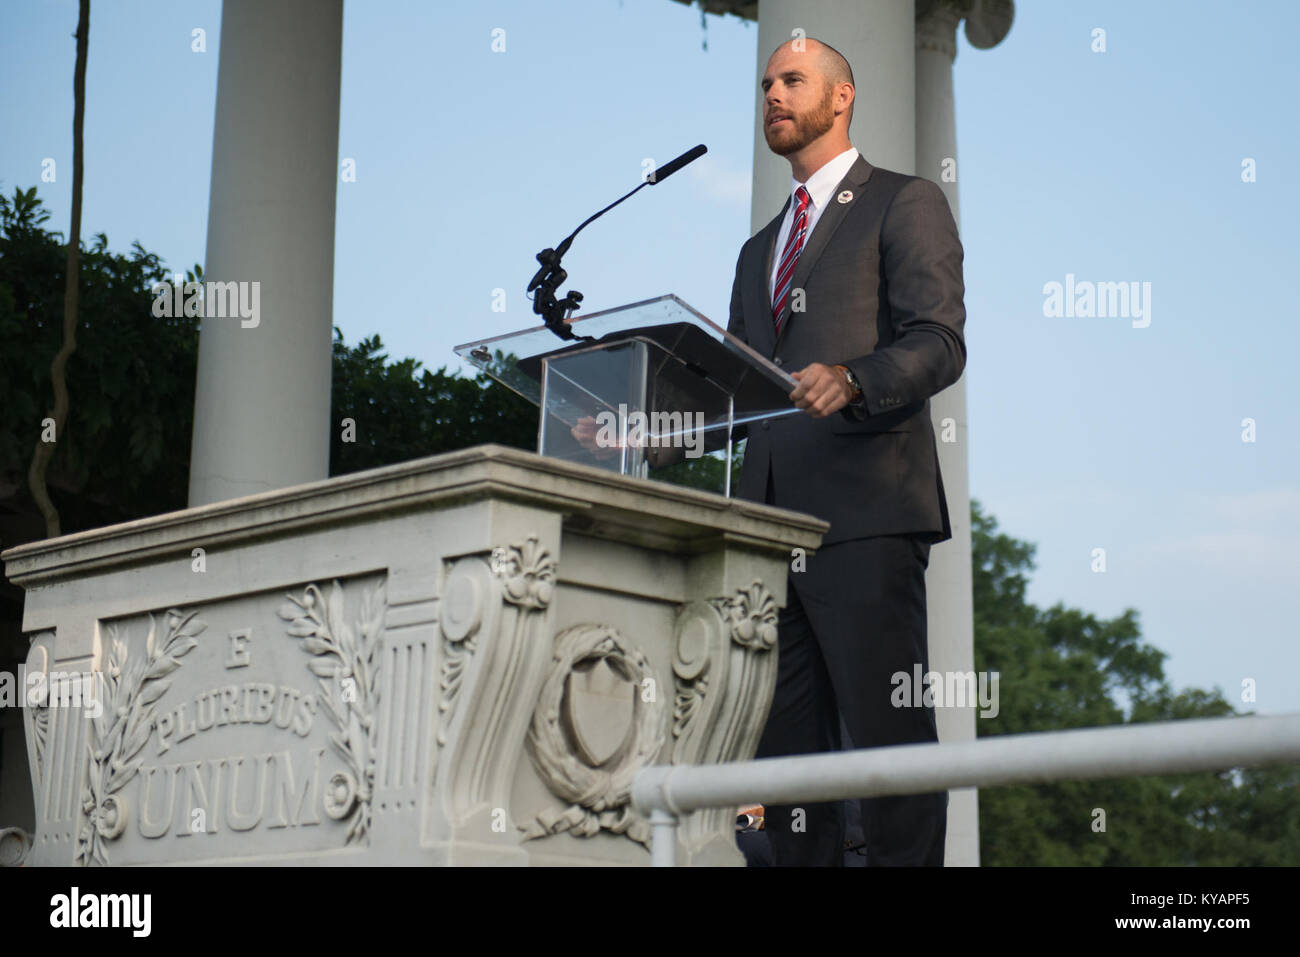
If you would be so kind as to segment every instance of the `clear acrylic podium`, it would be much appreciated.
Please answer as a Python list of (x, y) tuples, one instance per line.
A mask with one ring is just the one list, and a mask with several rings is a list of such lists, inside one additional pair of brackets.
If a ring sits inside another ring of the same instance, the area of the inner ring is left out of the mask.
[(455, 347), (457, 355), (539, 407), (538, 453), (627, 474), (691, 485), (730, 495), (732, 472), (732, 429), (741, 423), (798, 412), (788, 396), (798, 383), (778, 367), (672, 294), (572, 319), (570, 329), (589, 340), (563, 341), (543, 325)]

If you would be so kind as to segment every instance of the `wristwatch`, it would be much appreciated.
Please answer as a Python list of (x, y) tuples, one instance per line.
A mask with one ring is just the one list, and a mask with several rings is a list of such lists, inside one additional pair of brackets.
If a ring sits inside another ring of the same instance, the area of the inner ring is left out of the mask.
[(856, 403), (862, 400), (863, 394), (859, 381), (852, 371), (847, 367), (843, 365), (836, 365), (835, 368), (842, 372), (852, 392), (850, 403)]

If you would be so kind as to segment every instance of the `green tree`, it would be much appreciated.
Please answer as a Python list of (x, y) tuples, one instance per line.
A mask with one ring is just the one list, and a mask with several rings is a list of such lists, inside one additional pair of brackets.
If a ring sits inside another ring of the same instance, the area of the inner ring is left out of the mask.
[[(199, 319), (191, 317), (155, 317), (152, 310), (155, 284), (170, 279), (163, 261), (136, 242), (128, 255), (112, 253), (102, 232), (82, 248), (79, 275), (78, 349), (68, 360), (68, 380), (79, 395), (60, 434), (46, 479), (67, 533), (186, 507)], [(535, 446), (536, 410), (524, 400), (483, 376), (471, 380), (440, 369), (426, 372), (415, 359), (388, 362), (377, 335), (349, 348), (336, 328), (333, 346), (331, 423), (354, 419), (356, 442), (344, 442), (342, 428), (333, 428), (331, 474), (343, 474), (492, 441), (529, 449)], [(61, 340), (66, 251), (61, 234), (43, 228), (49, 217), (33, 188), (0, 197), (0, 406), (6, 413), (0, 421), (0, 540), (5, 547), (43, 537), (43, 523), (24, 483), (27, 464), (41, 431), (45, 397), (51, 393), (50, 366)], [(197, 264), (186, 278), (203, 277)]]
[[(111, 252), (102, 232), (82, 246), (79, 271), (78, 348), (68, 359), (67, 377), (76, 397), (48, 468), (47, 483), (65, 533), (185, 507), (197, 342), (197, 319), (153, 317), (151, 286), (168, 278), (161, 260), (135, 242), (128, 256)], [(66, 258), (61, 234), (43, 229), (48, 217), (33, 188), (0, 198), (0, 406), (6, 411), (0, 426), (0, 538), (6, 546), (43, 537), (44, 525), (25, 485), (27, 465), (41, 432), (51, 387), (50, 362), (60, 346)]]
[(89, 0), (80, 0), (76, 42), (76, 62), (74, 72), (73, 167), (70, 238), (67, 244), (66, 259), (62, 342), (51, 363), (52, 400), (46, 422), (48, 430), (35, 445), (28, 472), (28, 488), (44, 519), (47, 537), (57, 537), (62, 532), (59, 514), (49, 495), (46, 476), (56, 445), (51, 437), (63, 431), (68, 419), (70, 398), (66, 376), (68, 359), (75, 352), (78, 309), (78, 283), (84, 173), (83, 146), (86, 68), (89, 25)]
[[(981, 859), (984, 865), (1241, 865), (1294, 864), (1300, 860), (1300, 767), (1287, 767), (1171, 776), (1056, 783), (1034, 787), (994, 788), (979, 792)], [(998, 533), (996, 522), (972, 502), (972, 535), (976, 670), (1000, 673), (999, 716), (976, 722), (979, 736), (1230, 715), (1236, 713), (1218, 689), (1173, 691), (1163, 675), (1164, 653), (1141, 641), (1137, 611), (1130, 609), (1109, 621), (1057, 604), (1043, 611), (1025, 600), (1025, 591), (1035, 546)], [(1098, 810), (1105, 813), (1105, 831), (1094, 830)]]
[[(445, 366), (434, 372), (421, 369), (421, 362), (409, 358), (389, 363), (379, 336), (368, 337), (349, 349), (336, 327), (333, 352), (331, 474), (342, 474), (487, 443), (498, 443), (532, 451), (536, 448), (537, 410), (531, 403), (482, 374), (473, 379), (447, 373)], [(353, 431), (347, 431), (343, 420), (352, 419)]]

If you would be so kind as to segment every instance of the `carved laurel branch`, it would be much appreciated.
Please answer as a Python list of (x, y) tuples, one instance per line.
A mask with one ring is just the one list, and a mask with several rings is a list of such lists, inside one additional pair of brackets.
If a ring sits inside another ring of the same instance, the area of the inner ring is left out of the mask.
[(342, 585), (335, 579), (327, 600), (314, 582), (306, 587), (301, 599), (288, 594), (289, 602), (281, 606), (277, 615), (289, 623), (286, 630), (290, 636), (301, 640), (303, 649), (313, 656), (306, 665), (319, 681), (318, 703), (339, 730), (330, 733), (330, 739), (349, 769), (332, 775), (325, 792), (325, 809), (332, 819), (350, 821), (345, 844), (364, 842), (371, 826), (378, 736), (374, 713), (379, 699), (378, 668), (385, 610), (384, 584), (364, 590), (355, 631), (345, 618)]
[(645, 655), (638, 649), (626, 649), (617, 631), (610, 626), (586, 624), (568, 628), (558, 636), (551, 669), (542, 691), (527, 738), (528, 751), (540, 776), (554, 793), (571, 804), (562, 811), (543, 810), (532, 824), (524, 827), (524, 841), (569, 830), (579, 836), (588, 837), (603, 829), (621, 833), (649, 848), (651, 831), (648, 822), (632, 810), (629, 800), (634, 773), (652, 761), (662, 746), (662, 710), (657, 700), (646, 702), (639, 693), (634, 698), (632, 741), (611, 767), (591, 767), (579, 758), (566, 738), (561, 715), (567, 681), (577, 664), (605, 658), (614, 672), (638, 688), (654, 673)]
[(85, 818), (78, 835), (75, 862), (82, 865), (108, 864), (107, 841), (117, 838), (126, 826), (127, 805), (117, 794), (137, 772), (142, 760), (136, 757), (147, 742), (155, 720), (154, 704), (173, 683), (169, 675), (181, 666), (180, 658), (192, 651), (207, 625), (195, 618), (196, 612), (186, 614), (177, 608), (167, 611), (167, 636), (159, 646), (155, 619), (151, 613), (144, 659), (128, 660), (127, 643), (118, 639), (115, 625), (106, 628), (109, 651), (97, 715), (93, 716), (88, 781), (82, 792), (82, 808)]
[[(527, 610), (540, 610), (548, 605), (553, 594), (556, 566), (548, 551), (540, 545), (537, 536), (531, 534), (522, 545), (498, 546), (492, 550), (489, 566), (493, 574), (501, 579), (504, 601)], [(438, 748), (445, 746), (447, 730), (454, 716), (465, 671), (476, 649), (477, 630), (470, 630), (464, 637), (454, 638), (444, 635), (440, 677), (439, 726), (436, 737)]]
[[(755, 579), (748, 587), (739, 589), (734, 596), (709, 599), (708, 604), (717, 611), (733, 642), (751, 651), (762, 652), (770, 650), (776, 643), (778, 616), (774, 597), (761, 580)], [(698, 714), (708, 691), (712, 662), (705, 650), (703, 660), (686, 663), (680, 647), (676, 649), (674, 665), (675, 689), (672, 732), (674, 739), (681, 739)]]

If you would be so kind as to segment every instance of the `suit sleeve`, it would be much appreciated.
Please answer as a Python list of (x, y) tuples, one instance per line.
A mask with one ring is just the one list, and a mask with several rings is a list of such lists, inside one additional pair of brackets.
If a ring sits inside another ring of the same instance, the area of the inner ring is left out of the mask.
[(881, 224), (880, 255), (894, 332), (893, 341), (866, 355), (842, 362), (855, 373), (863, 390), (863, 402), (856, 408), (846, 406), (842, 413), (852, 421), (922, 402), (957, 381), (965, 367), (963, 250), (946, 197), (935, 183), (920, 177), (908, 181), (896, 194)]

